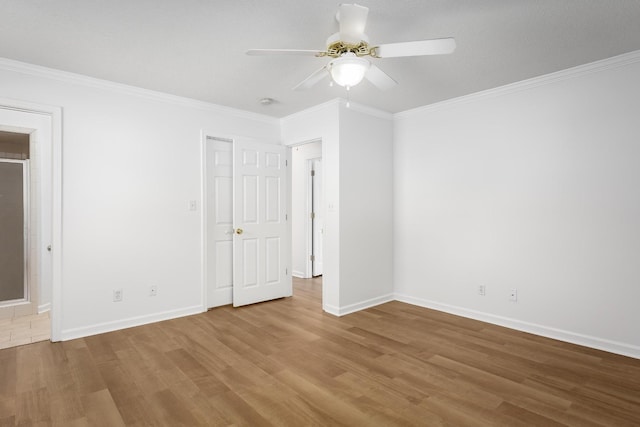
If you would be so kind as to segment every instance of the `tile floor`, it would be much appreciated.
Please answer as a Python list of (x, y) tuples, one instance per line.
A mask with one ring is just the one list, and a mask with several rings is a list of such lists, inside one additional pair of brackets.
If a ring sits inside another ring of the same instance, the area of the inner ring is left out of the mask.
[(0, 319), (0, 349), (8, 348), (50, 339), (50, 324), (49, 311), (41, 314), (30, 315), (4, 319)]

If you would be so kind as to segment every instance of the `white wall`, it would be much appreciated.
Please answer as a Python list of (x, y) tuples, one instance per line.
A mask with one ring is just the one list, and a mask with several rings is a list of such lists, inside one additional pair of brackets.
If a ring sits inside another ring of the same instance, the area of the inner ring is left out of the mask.
[(308, 167), (308, 160), (322, 157), (322, 146), (321, 142), (316, 141), (293, 147), (291, 152), (292, 164), (291, 171), (292, 175), (291, 182), (291, 188), (292, 194), (291, 198), (292, 206), (291, 212), (292, 234), (292, 272), (295, 277), (307, 278), (311, 277), (312, 273), (308, 267), (310, 250), (309, 239), (310, 229), (309, 225), (310, 221), (308, 216), (309, 210), (309, 188), (311, 180)]
[[(395, 124), (395, 285), (398, 299), (640, 358), (640, 225), (640, 168), (637, 163), (640, 158), (640, 57), (637, 53), (459, 100), (399, 114)], [(518, 302), (508, 301), (509, 288), (518, 288)], [(477, 285), (486, 285), (486, 297), (477, 295)]]
[[(62, 335), (64, 339), (199, 311), (203, 307), (201, 288), (201, 211), (188, 211), (189, 200), (196, 200), (201, 207), (201, 129), (220, 135), (237, 135), (275, 140), (280, 137), (279, 120), (216, 106), (3, 60), (0, 64), (0, 92), (5, 98), (63, 107), (63, 230)], [(124, 289), (124, 302), (112, 303), (112, 291), (117, 288)], [(148, 297), (148, 286), (158, 285), (158, 296)]]
[(340, 116), (340, 228), (340, 307), (342, 312), (349, 312), (385, 302), (393, 299), (393, 123), (391, 115), (377, 114), (356, 108), (351, 108), (341, 105)]
[[(640, 198), (634, 184), (640, 181), (639, 155), (640, 55), (636, 55), (397, 115), (394, 122), (383, 113), (334, 101), (280, 120), (11, 62), (0, 60), (0, 92), (4, 98), (63, 107), (63, 238), (62, 335), (65, 339), (200, 311), (203, 305), (201, 290), (201, 211), (189, 212), (188, 202), (195, 199), (201, 207), (201, 130), (220, 136), (238, 135), (275, 141), (280, 136), (287, 145), (321, 139), (325, 175), (324, 310), (341, 315), (393, 298), (398, 299), (562, 339), (640, 357), (639, 312), (640, 280)], [(112, 303), (112, 290), (124, 289), (124, 302)], [(507, 301), (509, 288), (518, 288), (518, 303)], [(147, 297), (150, 284), (158, 285), (158, 297)], [(479, 297), (476, 291), (479, 284), (487, 286), (487, 296)]]
[(325, 210), (324, 214), (325, 224), (323, 246), (323, 310), (335, 313), (340, 305), (340, 248), (339, 244), (340, 226), (337, 206), (339, 197), (340, 180), (339, 175), (339, 102), (330, 102), (283, 118), (281, 122), (282, 141), (286, 145), (292, 145), (319, 140), (322, 145), (323, 168), (324, 178)]
[(282, 140), (287, 145), (320, 139), (322, 147), (325, 199), (325, 233), (323, 243), (323, 309), (339, 316), (390, 300), (393, 296), (392, 269), (393, 224), (392, 199), (392, 149), (393, 123), (390, 115), (352, 103), (352, 108), (346, 108), (344, 101), (336, 100), (282, 119)]

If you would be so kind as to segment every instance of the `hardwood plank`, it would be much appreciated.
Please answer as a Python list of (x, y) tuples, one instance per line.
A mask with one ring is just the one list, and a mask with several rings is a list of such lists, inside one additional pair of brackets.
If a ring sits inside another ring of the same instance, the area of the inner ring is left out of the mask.
[(98, 427), (102, 426), (107, 427), (113, 427), (126, 426), (107, 388), (101, 390), (89, 393), (83, 396), (82, 400), (86, 413), (87, 422), (92, 426)]
[(16, 399), (16, 415), (15, 420), (17, 425), (34, 425), (40, 422), (50, 422), (50, 403), (48, 394), (45, 388), (35, 389), (19, 393)]

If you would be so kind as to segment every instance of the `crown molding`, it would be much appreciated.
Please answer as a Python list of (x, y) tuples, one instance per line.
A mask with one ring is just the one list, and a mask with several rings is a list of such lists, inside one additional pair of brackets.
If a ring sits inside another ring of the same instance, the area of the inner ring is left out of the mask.
[[(342, 107), (379, 118), (387, 120), (393, 120), (394, 116), (393, 114), (376, 108), (371, 107), (351, 101), (348, 101), (343, 98), (335, 98), (331, 100), (297, 112), (281, 118), (281, 123), (315, 113), (322, 110), (333, 107)], [(349, 105), (347, 108), (347, 102)]]
[(618, 68), (633, 64), (640, 62), (640, 50), (635, 51), (563, 70), (494, 88), (455, 98), (419, 107), (394, 114), (394, 118), (400, 118), (409, 117), (415, 114), (420, 113), (440, 110), (476, 101), (481, 99), (485, 99), (507, 95), (541, 86), (549, 85), (562, 81)]
[(273, 124), (278, 123), (278, 119), (270, 116), (250, 112), (194, 99), (151, 90), (74, 73), (45, 67), (0, 57), (0, 70), (14, 72), (77, 85), (105, 90), (155, 101), (163, 102), (183, 107), (190, 108), (257, 121)]
[(389, 120), (393, 120), (394, 116), (393, 114), (376, 108), (367, 106), (356, 102), (346, 100), (342, 98), (337, 98), (340, 105), (347, 109), (355, 111), (375, 117), (382, 119)]
[(339, 97), (331, 100), (302, 110), (283, 117), (279, 119), (281, 123), (286, 122), (290, 120), (294, 120), (308, 115), (313, 114), (326, 109), (339, 106)]

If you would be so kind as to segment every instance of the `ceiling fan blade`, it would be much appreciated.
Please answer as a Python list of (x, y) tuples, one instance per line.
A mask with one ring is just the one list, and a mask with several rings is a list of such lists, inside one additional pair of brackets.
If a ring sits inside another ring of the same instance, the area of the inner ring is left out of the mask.
[(427, 55), (446, 54), (452, 53), (456, 47), (456, 43), (454, 38), (444, 38), (440, 39), (417, 41), (396, 43), (379, 45), (375, 50), (376, 56), (382, 58), (398, 57), (417, 56)]
[(366, 74), (365, 73), (365, 78), (381, 90), (387, 90), (397, 85), (396, 81), (375, 65), (371, 64)]
[(312, 74), (292, 89), (295, 91), (305, 90), (310, 88), (325, 78), (329, 76), (329, 73), (326, 66), (324, 66)]
[(326, 52), (315, 50), (286, 49), (251, 49), (246, 51), (247, 55), (259, 56), (280, 55), (291, 55), (314, 56), (321, 56)]
[(369, 8), (355, 4), (341, 4), (338, 11), (337, 16), (340, 26), (340, 38), (342, 42), (357, 44), (367, 37), (364, 34)]

